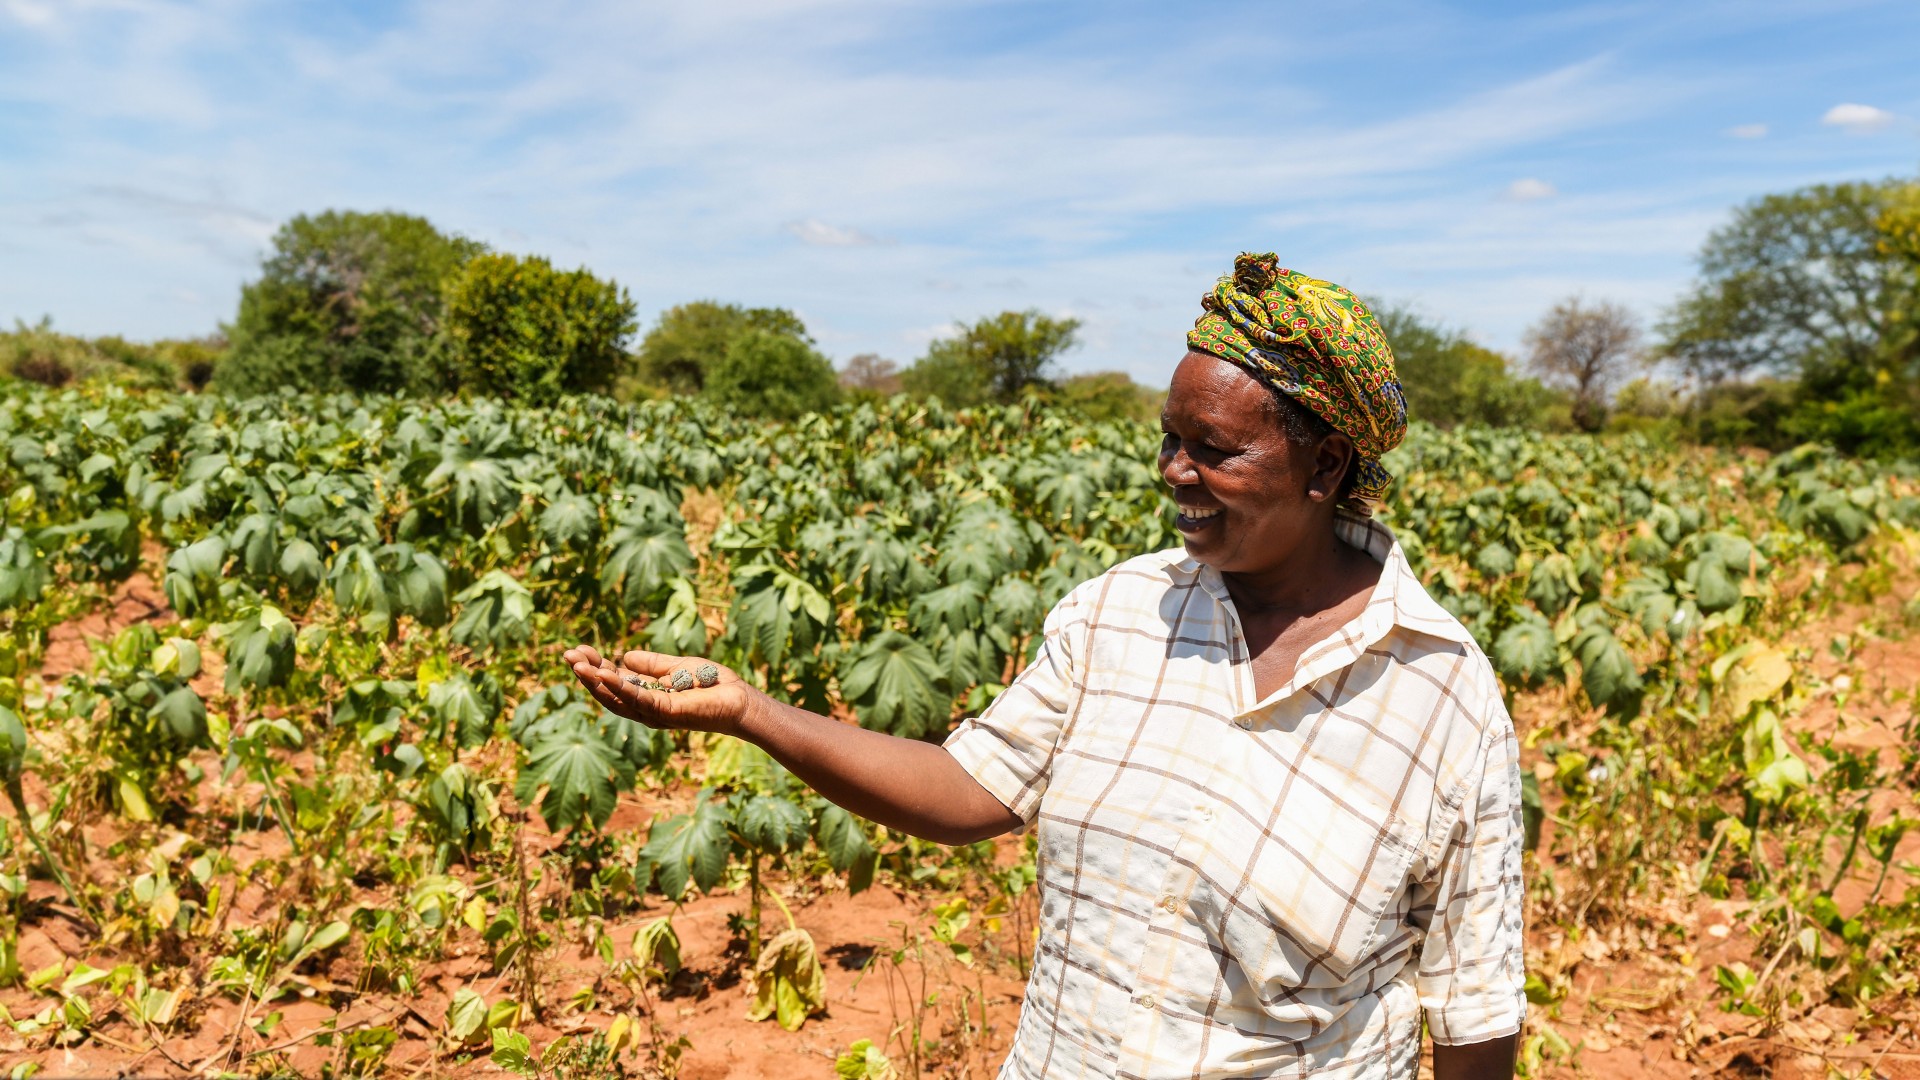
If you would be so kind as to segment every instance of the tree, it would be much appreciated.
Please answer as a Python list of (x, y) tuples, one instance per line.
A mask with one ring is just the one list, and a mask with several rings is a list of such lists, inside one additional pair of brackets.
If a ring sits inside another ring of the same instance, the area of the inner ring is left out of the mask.
[(1157, 423), (1166, 394), (1135, 382), (1130, 376), (1122, 372), (1096, 372), (1070, 376), (1058, 383), (1053, 395), (1061, 404), (1095, 421), (1126, 420), (1141, 423)]
[(1393, 352), (1411, 417), (1448, 428), (1465, 423), (1529, 427), (1537, 429), (1563, 427), (1567, 423), (1565, 399), (1533, 378), (1515, 375), (1507, 358), (1425, 318), (1403, 304), (1374, 309)]
[(796, 335), (767, 329), (754, 329), (735, 337), (721, 356), (708, 365), (704, 395), (737, 416), (773, 419), (793, 419), (807, 412), (828, 409), (838, 398), (840, 390), (831, 362)]
[(907, 391), (922, 396), (937, 396), (954, 406), (976, 405), (988, 400), (1011, 403), (1026, 387), (1051, 383), (1053, 359), (1078, 344), (1079, 319), (1055, 319), (1033, 310), (987, 316), (970, 325), (956, 324), (956, 335), (931, 342), (925, 355), (902, 375)]
[(564, 394), (604, 391), (627, 360), (625, 345), (637, 326), (635, 306), (625, 291), (613, 282), (598, 279), (585, 269), (558, 272), (545, 258), (486, 253), (470, 260), (450, 289), (446, 320), (451, 344), (453, 381), (461, 391), (533, 404), (551, 404)]
[(901, 391), (902, 381), (898, 366), (894, 361), (880, 357), (875, 354), (865, 353), (850, 358), (839, 374), (839, 383), (845, 389), (881, 397), (888, 397)]
[(486, 249), (478, 242), (441, 233), (422, 217), (390, 212), (331, 211), (294, 217), (277, 232), (259, 279), (243, 288), (238, 316), (227, 332), (232, 349), (213, 375), (216, 387), (233, 393), (252, 394), (282, 388), (376, 392), (427, 392), (443, 386), (442, 353), (446, 286), (470, 258)]
[(1612, 393), (1639, 358), (1640, 326), (1631, 312), (1623, 306), (1607, 302), (1589, 307), (1577, 296), (1555, 305), (1526, 335), (1532, 368), (1545, 380), (1565, 386), (1573, 393), (1572, 412), (1574, 423), (1584, 431), (1598, 431), (1604, 424)]
[[(1910, 453), (1920, 445), (1920, 182), (1889, 180), (1809, 187), (1761, 198), (1737, 211), (1732, 221), (1709, 237), (1700, 256), (1701, 279), (1662, 321), (1662, 352), (1703, 384), (1693, 407), (1697, 429), (1777, 447), (1810, 440), (1828, 442), (1848, 452), (1888, 455)], [(1760, 376), (1764, 390), (1721, 392), (1723, 384)]]
[(1885, 347), (1915, 312), (1917, 262), (1903, 256), (1898, 238), (1902, 207), (1914, 198), (1914, 183), (1891, 181), (1815, 186), (1761, 198), (1737, 210), (1732, 221), (1710, 235), (1699, 256), (1701, 279), (1661, 324), (1662, 352), (1706, 384), (1756, 374), (1819, 374), (1819, 369), (1841, 368), (1871, 376), (1886, 358)]
[(672, 307), (661, 315), (657, 324), (645, 335), (638, 352), (642, 377), (677, 394), (694, 394), (704, 389), (711, 365), (725, 354), (736, 338), (755, 329), (788, 336), (810, 346), (813, 342), (799, 316), (783, 308), (750, 308), (704, 300)]

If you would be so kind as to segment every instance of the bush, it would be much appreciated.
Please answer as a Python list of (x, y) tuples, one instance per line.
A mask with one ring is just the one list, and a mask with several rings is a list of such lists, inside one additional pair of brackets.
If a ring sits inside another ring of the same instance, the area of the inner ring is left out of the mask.
[(994, 401), (1004, 404), (1014, 402), (1030, 387), (1051, 387), (1053, 380), (1053, 360), (1078, 344), (1079, 319), (1054, 319), (1035, 310), (1007, 311), (966, 324), (957, 324), (953, 336), (932, 341), (925, 355), (901, 375), (905, 390), (920, 397), (937, 397), (950, 406), (963, 407)]
[(486, 253), (470, 260), (451, 289), (446, 318), (451, 340), (451, 380), (461, 391), (533, 404), (550, 404), (565, 394), (607, 390), (626, 361), (625, 343), (636, 327), (634, 303), (616, 283), (600, 280), (584, 269), (557, 272), (545, 258)]
[(1135, 382), (1123, 372), (1098, 372), (1072, 376), (1060, 381), (1050, 397), (1057, 403), (1094, 421), (1128, 420), (1157, 425), (1166, 394), (1165, 389), (1153, 389)]
[(1425, 318), (1405, 306), (1389, 306), (1375, 311), (1392, 349), (1408, 406), (1409, 416), (1448, 428), (1464, 423), (1528, 427), (1540, 430), (1565, 430), (1571, 427), (1569, 399), (1533, 378), (1515, 375), (1507, 358)]
[(214, 386), (236, 394), (260, 394), (282, 389), (426, 394), (446, 387), (443, 325), (446, 287), (468, 260), (486, 249), (473, 240), (442, 234), (423, 218), (401, 213), (330, 212), (293, 218), (277, 232), (260, 279), (243, 287), (239, 312), (228, 333), (233, 348), (213, 374)]
[(752, 330), (735, 338), (718, 360), (711, 363), (706, 371), (704, 395), (735, 416), (791, 420), (805, 413), (824, 410), (839, 400), (840, 388), (832, 364), (806, 342), (792, 335), (768, 330)]
[(133, 387), (160, 388), (175, 386), (174, 370), (155, 354), (156, 347), (133, 343), (117, 337), (89, 339), (53, 331), (49, 318), (30, 326), (17, 320), (13, 332), (0, 334), (0, 369), (13, 377), (59, 388), (72, 382), (103, 378)]
[(793, 312), (779, 308), (748, 308), (705, 300), (672, 307), (661, 315), (658, 322), (645, 336), (638, 350), (640, 376), (654, 386), (675, 394), (695, 394), (705, 389), (711, 370), (738, 337), (756, 329), (787, 336), (809, 345), (813, 344), (802, 321)]

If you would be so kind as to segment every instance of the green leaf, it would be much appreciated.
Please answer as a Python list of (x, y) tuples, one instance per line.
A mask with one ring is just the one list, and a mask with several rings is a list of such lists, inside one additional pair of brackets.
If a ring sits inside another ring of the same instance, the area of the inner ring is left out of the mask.
[(942, 728), (950, 718), (951, 701), (940, 689), (943, 673), (933, 655), (926, 648), (898, 631), (886, 630), (863, 644), (852, 664), (840, 674), (842, 694), (853, 703), (864, 726), (911, 738), (921, 737)]
[(287, 543), (278, 560), (277, 569), (280, 578), (292, 592), (301, 596), (312, 592), (325, 579), (326, 571), (318, 549), (304, 539), (294, 538)]
[(838, 1080), (897, 1080), (898, 1074), (896, 1068), (883, 1051), (868, 1039), (860, 1039), (852, 1043), (848, 1050), (837, 1056), (835, 1063), (835, 1074)]
[(682, 967), (681, 944), (669, 917), (661, 916), (642, 926), (632, 937), (631, 948), (635, 963), (643, 969), (657, 968), (665, 977), (670, 978)]
[(701, 613), (696, 591), (693, 582), (684, 577), (677, 577), (669, 585), (668, 599), (664, 609), (648, 623), (646, 630), (648, 646), (653, 651), (674, 655), (705, 655), (709, 642), (708, 629)]
[(808, 835), (808, 816), (803, 808), (781, 795), (769, 794), (754, 794), (741, 799), (734, 813), (735, 826), (746, 845), (768, 854), (780, 854), (797, 848), (804, 844)]
[(493, 1049), (489, 1059), (496, 1065), (525, 1077), (538, 1077), (540, 1067), (532, 1054), (532, 1045), (527, 1036), (518, 1032), (503, 1028), (492, 1028), (491, 1033)]
[(224, 625), (223, 632), (227, 639), (225, 687), (228, 694), (238, 693), (241, 689), (284, 685), (294, 671), (296, 655), (296, 628), (279, 609), (271, 605), (261, 605), (244, 614), (238, 621)]
[(5, 705), (0, 705), (0, 781), (9, 784), (17, 782), (24, 768), (27, 746), (26, 731), (18, 715)]
[(206, 714), (204, 703), (197, 693), (189, 686), (181, 684), (166, 692), (147, 712), (148, 718), (162, 722), (175, 740), (189, 746), (203, 745), (207, 737)]
[(841, 807), (830, 804), (820, 813), (815, 833), (817, 842), (835, 871), (848, 874), (849, 893), (857, 894), (872, 884), (877, 863), (877, 853), (861, 820)]
[(1493, 541), (1481, 547), (1474, 557), (1473, 564), (1476, 570), (1483, 576), (1489, 578), (1503, 577), (1514, 572), (1517, 562), (1515, 554), (1501, 542)]
[(1642, 679), (1630, 656), (1610, 630), (1601, 623), (1580, 630), (1573, 640), (1573, 648), (1582, 670), (1582, 686), (1590, 702), (1604, 707), (1615, 714), (1624, 715), (1637, 711), (1643, 688)]
[(572, 551), (585, 551), (592, 543), (599, 530), (599, 518), (597, 508), (593, 502), (569, 490), (553, 500), (540, 515), (539, 522), (541, 534), (548, 544), (557, 549)]
[(515, 783), (515, 795), (523, 804), (530, 803), (543, 786), (546, 790), (537, 807), (548, 828), (556, 832), (586, 823), (595, 830), (603, 827), (615, 808), (618, 792), (632, 788), (635, 777), (634, 765), (602, 740), (597, 730), (585, 723), (571, 723), (558, 728), (534, 745)]
[(732, 843), (726, 806), (702, 793), (692, 812), (654, 824), (638, 861), (635, 880), (644, 883), (657, 877), (662, 893), (672, 900), (679, 901), (685, 896), (689, 881), (705, 892), (714, 888), (723, 878)]
[(1738, 604), (1742, 596), (1740, 587), (1729, 570), (1719, 551), (1707, 551), (1688, 567), (1687, 578), (1694, 586), (1696, 603), (1703, 612), (1712, 613), (1726, 610)]
[(535, 606), (530, 591), (506, 571), (496, 569), (489, 572), (455, 598), (463, 606), (450, 631), (454, 640), (474, 648), (520, 644), (530, 639)]
[(781, 1028), (797, 1032), (809, 1016), (825, 1009), (825, 979), (813, 939), (805, 930), (795, 928), (784, 931), (765, 943), (753, 974), (755, 994), (746, 1018), (755, 1022), (774, 1017)]
[(212, 536), (174, 551), (167, 560), (167, 570), (162, 586), (170, 606), (185, 618), (197, 617), (217, 596), (217, 588), (228, 552), (225, 540), (218, 536)]
[(695, 562), (680, 528), (668, 522), (648, 520), (629, 520), (615, 529), (607, 541), (611, 551), (601, 570), (600, 585), (603, 596), (618, 597), (622, 609), (629, 618), (635, 618), (644, 610), (649, 600), (672, 580), (685, 574)]
[(1524, 609), (1520, 618), (1501, 632), (1494, 644), (1493, 659), (1500, 674), (1521, 684), (1531, 686), (1557, 677), (1561, 671), (1559, 649), (1552, 626), (1544, 617), (1530, 609)]
[(457, 1043), (465, 1043), (473, 1041), (483, 1029), (487, 1016), (488, 1007), (484, 998), (470, 988), (462, 987), (455, 991), (447, 1012), (448, 1034)]
[(434, 683), (427, 690), (427, 707), (439, 720), (444, 729), (453, 733), (458, 746), (465, 748), (480, 746), (491, 736), (495, 721), (503, 710), (499, 683), (489, 674), (476, 681), (463, 672), (458, 672), (451, 677)]

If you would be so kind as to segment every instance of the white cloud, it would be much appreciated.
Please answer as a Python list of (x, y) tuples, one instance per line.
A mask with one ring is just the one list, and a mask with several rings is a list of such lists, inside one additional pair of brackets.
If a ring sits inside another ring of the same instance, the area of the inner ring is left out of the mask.
[(862, 247), (871, 246), (884, 242), (855, 228), (835, 226), (813, 218), (789, 223), (786, 230), (807, 245), (825, 247)]
[(52, 23), (56, 14), (51, 5), (27, 0), (0, 0), (0, 10), (20, 23), (31, 26), (45, 26)]
[(1855, 103), (1842, 103), (1828, 110), (1822, 117), (1821, 122), (1826, 125), (1839, 127), (1852, 133), (1862, 134), (1875, 132), (1890, 126), (1896, 118), (1892, 113), (1873, 106)]
[(1769, 126), (1763, 123), (1752, 123), (1739, 125), (1726, 129), (1725, 134), (1733, 138), (1749, 140), (1765, 138), (1769, 133)]
[(1558, 194), (1558, 190), (1552, 183), (1535, 178), (1523, 178), (1514, 181), (1506, 188), (1504, 195), (1507, 200), (1519, 202), (1537, 201), (1554, 197)]

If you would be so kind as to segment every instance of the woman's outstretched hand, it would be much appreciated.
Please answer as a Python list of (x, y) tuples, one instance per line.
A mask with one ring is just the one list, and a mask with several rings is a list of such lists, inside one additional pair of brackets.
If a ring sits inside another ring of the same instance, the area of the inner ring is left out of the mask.
[[(566, 650), (564, 657), (581, 683), (602, 706), (618, 716), (656, 728), (698, 730), (737, 735), (756, 699), (764, 696), (730, 670), (701, 658), (675, 656), (638, 650), (624, 652), (617, 662), (585, 644)], [(677, 669), (693, 673), (706, 664), (718, 669), (718, 681), (712, 686), (673, 691), (651, 688), (654, 683), (666, 683)]]

